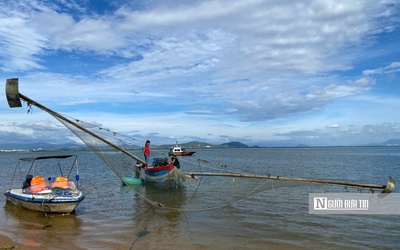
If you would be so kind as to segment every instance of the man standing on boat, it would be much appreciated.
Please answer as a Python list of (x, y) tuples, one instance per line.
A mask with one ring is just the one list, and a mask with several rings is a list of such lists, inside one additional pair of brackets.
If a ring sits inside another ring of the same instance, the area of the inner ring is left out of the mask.
[(145, 161), (148, 165), (149, 164), (150, 158), (150, 142), (151, 141), (147, 140), (143, 149), (143, 150)]

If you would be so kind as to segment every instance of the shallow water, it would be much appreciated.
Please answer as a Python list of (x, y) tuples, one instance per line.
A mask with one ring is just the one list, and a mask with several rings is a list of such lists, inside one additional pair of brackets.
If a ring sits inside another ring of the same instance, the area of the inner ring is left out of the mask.
[[(77, 208), (75, 214), (67, 215), (46, 215), (7, 205), (3, 194), (0, 198), (0, 234), (9, 237), (26, 246), (34, 246), (47, 249), (199, 249), (280, 249), (284, 248), (313, 249), (317, 248), (332, 249), (396, 249), (400, 247), (400, 215), (309, 215), (308, 210), (308, 194), (320, 192), (346, 192), (343, 187), (312, 185), (276, 188), (259, 193), (217, 209), (196, 211), (156, 209), (127, 187), (122, 185), (120, 181), (93, 152), (78, 151), (79, 160), (80, 183), (86, 198)], [(231, 168), (246, 169), (254, 173), (306, 178), (342, 180), (386, 185), (388, 174), (400, 178), (400, 148), (392, 147), (338, 147), (336, 148), (278, 148), (256, 149), (210, 149), (198, 150), (194, 156), (181, 158), (181, 170), (185, 170), (185, 161), (195, 161), (199, 158), (225, 163)], [(0, 188), (4, 193), (7, 189), (18, 158), (29, 156), (38, 156), (39, 153), (0, 153), (0, 162), (2, 167)], [(224, 198), (225, 193), (220, 193), (216, 190), (207, 190), (215, 197)], [(151, 196), (150, 190), (141, 190)], [(56, 152), (55, 154), (72, 152)], [(395, 192), (399, 192), (398, 185)]]

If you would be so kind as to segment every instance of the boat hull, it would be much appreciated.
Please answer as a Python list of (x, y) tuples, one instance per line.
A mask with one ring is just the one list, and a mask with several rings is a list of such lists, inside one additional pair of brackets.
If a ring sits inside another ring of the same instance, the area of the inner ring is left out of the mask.
[(161, 187), (166, 188), (174, 188), (181, 187), (184, 180), (184, 178), (182, 179), (178, 173), (178, 178), (176, 178), (176, 174), (175, 170), (179, 172), (179, 170), (175, 168), (172, 162), (169, 165), (165, 166), (160, 166), (152, 168), (149, 168), (145, 170), (145, 182), (155, 184)]
[(149, 168), (145, 170), (146, 178), (145, 180), (148, 182), (159, 182), (160, 177), (165, 176), (167, 175), (169, 171), (170, 171), (174, 168), (173, 164), (170, 164), (166, 166), (159, 166), (151, 168)]
[(6, 198), (6, 202), (7, 202), (13, 205), (35, 211), (49, 213), (62, 213), (64, 214), (73, 212), (80, 203), (84, 198), (84, 196), (81, 191), (79, 191), (71, 195), (61, 196), (57, 195), (51, 191), (40, 194), (31, 194), (25, 193), (20, 189), (10, 189), (5, 194)]
[(196, 152), (194, 151), (186, 151), (184, 148), (177, 146), (173, 148), (170, 148), (170, 154), (172, 154), (176, 156), (190, 156), (194, 154)]
[(194, 154), (195, 152), (190, 151), (186, 152), (187, 151), (183, 152), (173, 152), (173, 155), (178, 156), (190, 156)]

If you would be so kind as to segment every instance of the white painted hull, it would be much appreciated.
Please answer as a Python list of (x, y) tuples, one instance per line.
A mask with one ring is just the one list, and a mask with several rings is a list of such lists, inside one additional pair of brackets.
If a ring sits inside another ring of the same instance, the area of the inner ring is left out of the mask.
[(30, 210), (49, 213), (70, 213), (74, 211), (74, 210), (84, 198), (84, 196), (81, 191), (77, 190), (72, 193), (68, 193), (68, 195), (57, 195), (51, 192), (51, 190), (37, 194), (24, 193), (21, 189), (10, 189), (5, 194), (7, 202), (16, 206), (22, 207)]

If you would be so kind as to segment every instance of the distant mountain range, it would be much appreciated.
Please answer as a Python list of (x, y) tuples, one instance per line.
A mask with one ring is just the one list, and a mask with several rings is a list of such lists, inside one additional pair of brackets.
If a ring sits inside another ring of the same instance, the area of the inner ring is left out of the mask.
[(372, 143), (368, 145), (370, 146), (400, 146), (400, 139), (390, 139), (392, 140), (388, 140), (382, 143)]
[(248, 145), (238, 142), (230, 142), (228, 143), (224, 143), (219, 145), (222, 146), (237, 148), (245, 148), (249, 147)]
[[(0, 144), (0, 151), (19, 150), (25, 150), (29, 151), (36, 150), (90, 150), (86, 145), (69, 143), (70, 144), (53, 144), (42, 142), (37, 142), (35, 143), (29, 143), (25, 144), (21, 143), (17, 144)], [(258, 146), (251, 146), (244, 144), (240, 142), (233, 142), (225, 143), (217, 145), (204, 142), (193, 141), (188, 143), (178, 144), (182, 147), (187, 148), (224, 148), (222, 147), (231, 148), (261, 148)], [(392, 139), (386, 141), (382, 143), (371, 143), (367, 145), (358, 145), (361, 146), (400, 146), (400, 139)], [(121, 147), (125, 149), (140, 149), (141, 146), (122, 144)], [(175, 144), (168, 144), (164, 145), (154, 146), (154, 148), (170, 148), (175, 146)], [(299, 144), (298, 145), (294, 145), (291, 147), (311, 147), (303, 144)]]
[(86, 145), (68, 143), (70, 144), (52, 144), (44, 142), (36, 142), (34, 143), (25, 143), (27, 144), (20, 143), (0, 144), (0, 150), (52, 150), (72, 150), (83, 149), (87, 148)]

